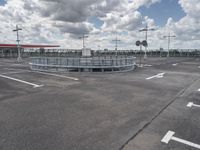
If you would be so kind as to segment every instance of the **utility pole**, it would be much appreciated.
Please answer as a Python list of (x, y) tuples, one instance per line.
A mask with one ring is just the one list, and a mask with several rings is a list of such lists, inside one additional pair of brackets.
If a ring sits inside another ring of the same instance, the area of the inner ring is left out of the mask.
[(173, 35), (171, 37), (171, 35), (170, 31), (168, 36), (163, 36), (164, 38), (168, 38), (168, 52), (167, 57), (171, 56), (170, 55), (169, 50), (170, 52), (170, 48), (171, 38), (174, 37), (175, 38), (177, 36)]
[(22, 30), (22, 29), (17, 26), (19, 25), (16, 25), (16, 29), (12, 30), (17, 33), (17, 41), (16, 39), (17, 43), (18, 55), (17, 61), (20, 62), (22, 61), (21, 55), (20, 44), (19, 35), (19, 31)]
[(86, 38), (90, 37), (83, 34), (83, 36), (78, 38), (83, 40), (83, 49), (85, 49), (85, 38)]
[[(148, 28), (148, 25), (145, 26), (147, 27), (138, 31), (141, 32), (145, 32), (145, 40), (147, 41), (148, 39), (148, 31), (155, 31), (155, 29), (153, 28)], [(145, 52), (144, 59), (148, 58), (147, 57), (147, 47), (149, 46), (145, 47)], [(147, 43), (148, 43), (149, 42), (147, 42)]]
[(122, 41), (120, 40), (118, 40), (117, 33), (116, 34), (116, 39), (112, 41), (115, 42), (115, 46), (116, 56), (117, 54), (118, 46), (118, 42)]
[(98, 45), (98, 49), (100, 52), (101, 47), (102, 46)]

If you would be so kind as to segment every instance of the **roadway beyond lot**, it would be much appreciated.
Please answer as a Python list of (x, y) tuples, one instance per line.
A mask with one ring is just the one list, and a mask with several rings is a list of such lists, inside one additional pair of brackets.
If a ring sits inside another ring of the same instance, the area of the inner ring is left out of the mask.
[(196, 149), (186, 144), (171, 140), (167, 143), (160, 142), (169, 130), (175, 132), (175, 136), (200, 145), (200, 117), (200, 108), (195, 106), (190, 108), (186, 106), (190, 101), (200, 106), (200, 90), (200, 66), (199, 59), (179, 58), (149, 58), (144, 63), (144, 67), (138, 68), (133, 72), (115, 73), (111, 74), (107, 73), (64, 73), (60, 74), (35, 72), (29, 70), (27, 62), (20, 65), (11, 60), (0, 59), (0, 149), (3, 150), (123, 150), (191, 150)]

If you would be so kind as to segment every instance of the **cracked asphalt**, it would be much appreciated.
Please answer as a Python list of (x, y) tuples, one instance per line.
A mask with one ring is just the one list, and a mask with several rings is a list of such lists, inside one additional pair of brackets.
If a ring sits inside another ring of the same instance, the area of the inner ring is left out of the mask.
[[(189, 150), (196, 149), (171, 140), (168, 144), (161, 143), (161, 140), (169, 130), (174, 131), (176, 136), (198, 144), (200, 144), (200, 117), (200, 108), (194, 107), (190, 108), (186, 107), (188, 102), (193, 102), (200, 105), (200, 92), (197, 91), (200, 89), (200, 59), (194, 58), (149, 58), (143, 61), (146, 67), (138, 68), (132, 72), (114, 73), (62, 73), (63, 76), (78, 78), (78, 81), (65, 78), (32, 71), (29, 68), (27, 60), (21, 64), (17, 64), (14, 59), (0, 59), (0, 75), (6, 76), (38, 85), (44, 85), (43, 87), (35, 88), (28, 84), (1, 77), (0, 78), (0, 149), (3, 150)], [(165, 73), (163, 77), (147, 79), (160, 73)]]

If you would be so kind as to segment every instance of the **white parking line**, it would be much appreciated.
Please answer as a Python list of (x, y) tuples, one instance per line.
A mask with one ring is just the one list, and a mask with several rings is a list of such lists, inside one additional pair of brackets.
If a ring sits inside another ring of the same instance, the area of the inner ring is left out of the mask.
[(30, 71), (33, 72), (41, 74), (53, 76), (58, 77), (69, 79), (77, 81), (80, 80), (78, 78), (70, 77), (56, 74), (48, 73), (36, 71)]
[(4, 63), (4, 65), (0, 65), (1, 66), (5, 66), (3, 67), (8, 66), (29, 66), (24, 64), (19, 64), (15, 63), (17, 64), (8, 63)]
[(29, 72), (41, 74), (53, 76), (63, 78), (69, 79), (77, 81), (80, 79), (72, 77), (62, 75), (54, 74), (45, 72), (35, 71), (28, 70), (22, 69), (15, 69), (9, 68), (5, 68), (3, 69), (12, 70), (20, 70)]
[(2, 75), (0, 75), (0, 77), (5, 78), (19, 82), (33, 86), (33, 88), (38, 88), (43, 86), (45, 85), (39, 85), (25, 81), (18, 79), (6, 76)]
[(176, 133), (172, 131), (168, 131), (166, 135), (165, 135), (161, 141), (162, 142), (168, 144), (170, 140), (171, 140), (184, 144), (195, 148), (200, 149), (200, 145), (199, 145), (188, 141), (172, 136)]
[(18, 71), (14, 72), (9, 72), (1, 73), (4, 75), (13, 74), (17, 74), (26, 72), (28, 71)]
[(187, 107), (191, 108), (192, 107), (199, 107), (200, 109), (200, 105), (194, 104), (193, 102), (189, 102), (187, 105)]
[(161, 73), (147, 78), (145, 79), (148, 80), (155, 78), (163, 78), (165, 74), (166, 73)]
[(152, 67), (152, 65), (148, 64), (144, 64), (144, 67)]
[(136, 64), (136, 66), (140, 68), (147, 67), (152, 67), (152, 65), (148, 64), (143, 64), (139, 65), (141, 64)]
[(176, 66), (179, 64), (177, 63), (171, 65)]

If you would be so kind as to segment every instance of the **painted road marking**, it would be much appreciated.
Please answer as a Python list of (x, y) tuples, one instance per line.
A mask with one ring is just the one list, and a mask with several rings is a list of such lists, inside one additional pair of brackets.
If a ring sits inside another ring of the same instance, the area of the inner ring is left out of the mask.
[(171, 131), (168, 131), (166, 135), (165, 135), (161, 141), (162, 142), (166, 144), (168, 144), (170, 140), (172, 140), (186, 145), (196, 148), (200, 149), (200, 145), (187, 141), (176, 137), (174, 137), (175, 132)]
[(25, 81), (18, 79), (10, 77), (4, 75), (0, 75), (0, 77), (12, 80), (26, 84), (33, 86), (33, 88), (38, 88), (43, 86), (45, 85), (39, 85)]
[(198, 89), (198, 92), (200, 92), (200, 89)]
[(38, 71), (34, 71), (22, 69), (15, 69), (9, 68), (5, 68), (3, 69), (12, 70), (20, 70), (29, 72), (41, 74), (53, 76), (63, 78), (69, 79), (77, 81), (80, 79), (72, 77), (61, 75), (55, 74), (43, 72)]
[(187, 107), (189, 107), (190, 108), (194, 106), (195, 107), (200, 107), (200, 105), (194, 104), (193, 102), (189, 102), (187, 105)]
[(147, 67), (152, 67), (152, 65), (148, 64), (143, 64), (139, 65), (141, 64), (136, 64), (136, 66), (140, 68)]
[(48, 73), (36, 71), (30, 71), (33, 72), (41, 74), (53, 76), (58, 77), (69, 79), (77, 81), (80, 80), (78, 78), (70, 77), (56, 74)]
[(13, 74), (17, 74), (21, 73), (28, 72), (28, 71), (23, 70), (25, 71), (19, 71), (13, 72), (9, 72), (1, 73), (4, 75)]
[(20, 64), (8, 64), (8, 66), (26, 66), (28, 65)]
[(145, 66), (142, 64), (136, 64), (137, 67), (142, 68)]
[(152, 65), (148, 64), (144, 64), (144, 67), (152, 67)]
[(148, 80), (155, 78), (163, 78), (165, 74), (166, 73), (161, 73), (147, 78), (145, 79)]
[(21, 64), (14, 64), (8, 63), (4, 63), (4, 65), (0, 65), (1, 66), (5, 66), (3, 67), (8, 66), (27, 66), (29, 65)]
[(177, 63), (171, 65), (176, 66), (179, 64)]

